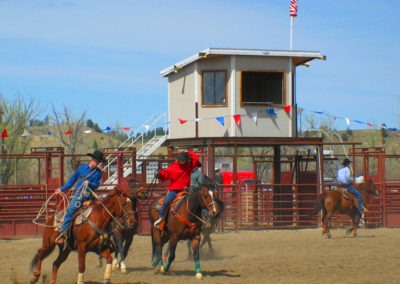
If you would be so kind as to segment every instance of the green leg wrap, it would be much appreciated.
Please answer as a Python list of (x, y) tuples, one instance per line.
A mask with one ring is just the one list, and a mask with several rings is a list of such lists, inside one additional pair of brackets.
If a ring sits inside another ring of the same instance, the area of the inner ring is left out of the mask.
[(196, 260), (198, 261), (194, 261), (194, 267), (195, 273), (200, 273), (200, 261)]

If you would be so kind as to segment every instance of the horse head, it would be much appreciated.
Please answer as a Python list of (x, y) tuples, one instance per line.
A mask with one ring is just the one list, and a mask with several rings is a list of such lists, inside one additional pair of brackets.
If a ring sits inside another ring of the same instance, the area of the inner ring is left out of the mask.
[(372, 196), (379, 198), (380, 196), (379, 191), (378, 191), (376, 186), (372, 180), (373, 179), (368, 179), (368, 181), (360, 184), (356, 187), (359, 192), (363, 194), (363, 199), (365, 199), (365, 202), (368, 202), (371, 195)]
[(199, 192), (201, 197), (200, 199), (201, 205), (203, 208), (207, 208), (209, 211), (211, 217), (214, 218), (218, 216), (221, 212), (221, 209), (219, 205), (215, 200), (213, 193), (213, 191), (209, 189), (210, 188), (204, 185), (203, 185)]
[(129, 227), (134, 227), (137, 222), (135, 215), (135, 211), (133, 209), (133, 202), (129, 196), (126, 190), (116, 189), (111, 191), (106, 198), (105, 204), (107, 200), (113, 201), (109, 208), (114, 216), (119, 218), (123, 218), (125, 223)]

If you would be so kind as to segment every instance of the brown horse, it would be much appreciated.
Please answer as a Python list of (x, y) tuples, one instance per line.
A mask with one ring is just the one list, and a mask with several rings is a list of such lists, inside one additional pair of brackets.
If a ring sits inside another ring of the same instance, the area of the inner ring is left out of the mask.
[[(151, 232), (152, 238), (152, 266), (156, 267), (160, 264), (160, 272), (164, 273), (169, 271), (171, 265), (175, 258), (175, 251), (179, 240), (191, 239), (193, 254), (195, 275), (197, 279), (202, 279), (202, 274), (200, 270), (199, 249), (199, 245), (201, 241), (201, 233), (203, 220), (202, 218), (202, 209), (206, 208), (209, 210), (211, 217), (215, 217), (220, 213), (220, 209), (213, 196), (213, 192), (206, 186), (202, 186), (202, 188), (195, 193), (186, 195), (182, 201), (176, 206), (172, 202), (171, 207), (167, 214), (165, 227), (161, 223), (161, 229), (152, 226)], [(157, 198), (150, 208), (150, 219), (152, 223), (159, 217), (159, 213), (156, 207), (159, 201)], [(165, 263), (162, 262), (162, 246), (169, 241), (169, 256)]]
[[(358, 208), (356, 199), (350, 194), (350, 198), (346, 198), (342, 192), (338, 190), (333, 190), (331, 191), (326, 191), (321, 195), (317, 204), (317, 210), (322, 209), (322, 235), (328, 238), (332, 237), (331, 236), (329, 223), (334, 213), (336, 212), (349, 215), (352, 221), (352, 226), (345, 232), (350, 235), (353, 231), (353, 236), (356, 237), (357, 235), (357, 228), (361, 217)], [(358, 184), (355, 188), (363, 195), (363, 202), (367, 207), (369, 201), (372, 196), (379, 197), (379, 194), (373, 181), (370, 178), (367, 182)]]
[(30, 283), (36, 283), (40, 277), (41, 271), (41, 264), (44, 259), (51, 254), (56, 245), (58, 245), (59, 251), (58, 257), (53, 263), (51, 283), (55, 284), (59, 267), (65, 261), (72, 250), (77, 250), (78, 256), (79, 272), (77, 282), (79, 284), (83, 283), (83, 276), (85, 269), (85, 258), (87, 252), (94, 252), (104, 257), (107, 261), (107, 265), (105, 270), (103, 283), (109, 283), (112, 259), (111, 252), (113, 246), (110, 240), (109, 236), (111, 232), (111, 223), (115, 218), (130, 214), (129, 222), (133, 223), (137, 221), (131, 213), (132, 204), (125, 191), (111, 190), (103, 200), (98, 200), (92, 207), (92, 212), (81, 224), (77, 225), (75, 220), (79, 213), (75, 217), (66, 240), (66, 245), (57, 244), (55, 240), (59, 232), (55, 231), (54, 222), (54, 216), (49, 220), (43, 234), (43, 239), (42, 246), (34, 257), (31, 263), (31, 270), (35, 269)]

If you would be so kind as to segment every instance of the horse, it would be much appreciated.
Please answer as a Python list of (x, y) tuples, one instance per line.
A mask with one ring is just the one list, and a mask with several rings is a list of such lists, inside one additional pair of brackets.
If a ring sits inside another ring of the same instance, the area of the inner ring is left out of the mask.
[[(115, 270), (119, 268), (122, 273), (127, 273), (125, 260), (127, 256), (135, 234), (137, 233), (138, 223), (136, 222), (135, 223), (131, 224), (127, 218), (128, 216), (123, 217), (125, 218), (118, 218), (120, 222), (112, 221), (112, 237), (117, 247), (115, 252), (115, 256), (112, 263), (112, 270)], [(129, 197), (132, 201), (131, 205), (132, 205), (131, 211), (137, 221), (138, 219), (137, 202), (145, 200), (148, 198), (148, 194), (147, 189), (140, 185), (137, 181), (132, 179), (128, 181), (131, 190)], [(101, 256), (99, 261), (101, 264)]]
[[(316, 211), (322, 210), (322, 235), (328, 238), (332, 237), (331, 236), (329, 223), (334, 213), (336, 212), (349, 215), (352, 221), (352, 225), (346, 232), (347, 236), (352, 233), (355, 238), (357, 235), (357, 228), (359, 224), (361, 216), (358, 209), (356, 198), (352, 196), (346, 198), (340, 190), (324, 191), (319, 198), (316, 205)], [(379, 197), (379, 193), (375, 185), (370, 178), (367, 182), (358, 184), (357, 183), (356, 188), (362, 195), (363, 199), (363, 203), (367, 206), (371, 197)]]
[(76, 224), (76, 220), (79, 215), (79, 210), (75, 216), (64, 245), (56, 243), (56, 238), (59, 233), (53, 225), (55, 216), (50, 218), (44, 230), (42, 240), (42, 246), (32, 260), (30, 268), (34, 271), (30, 283), (36, 283), (41, 275), (41, 264), (44, 259), (49, 256), (57, 245), (59, 249), (59, 254), (53, 263), (51, 284), (55, 284), (59, 267), (65, 261), (72, 250), (78, 251), (78, 265), (79, 271), (77, 281), (78, 284), (83, 283), (83, 277), (85, 270), (85, 258), (87, 252), (93, 252), (97, 253), (106, 259), (107, 263), (104, 275), (103, 283), (110, 283), (111, 268), (112, 258), (111, 253), (113, 246), (109, 236), (112, 222), (116, 218), (128, 215), (128, 223), (136, 223), (135, 216), (131, 214), (132, 207), (131, 202), (126, 193), (128, 192), (114, 189), (109, 192), (103, 199), (99, 199), (91, 206), (92, 210), (90, 214), (86, 219), (84, 218), (81, 224)]
[[(211, 235), (215, 230), (217, 223), (220, 219), (224, 210), (224, 205), (223, 201), (215, 197), (215, 201), (218, 205), (220, 209), (220, 215), (219, 213), (217, 217), (209, 219), (209, 224), (206, 224), (202, 229), (202, 239), (200, 245), (200, 249), (207, 243), (209, 252), (213, 252), (213, 248), (211, 239)], [(193, 257), (191, 245), (191, 241), (189, 239), (187, 242), (188, 252), (187, 260), (188, 259), (189, 260), (193, 259)], [(169, 253), (169, 246), (168, 246), (163, 255), (163, 261), (166, 261), (168, 257)]]
[[(172, 201), (170, 208), (167, 212), (166, 221), (165, 225), (161, 223), (159, 228), (151, 226), (152, 248), (152, 267), (160, 266), (160, 272), (165, 273), (169, 271), (171, 265), (175, 258), (175, 253), (178, 241), (187, 239), (191, 240), (193, 253), (195, 276), (198, 279), (202, 279), (202, 274), (200, 270), (199, 249), (199, 245), (201, 241), (202, 222), (206, 222), (202, 218), (202, 209), (207, 208), (212, 218), (218, 216), (221, 210), (218, 205), (214, 200), (213, 193), (208, 186), (202, 186), (200, 190), (190, 195), (187, 193), (177, 205)], [(150, 207), (150, 220), (152, 224), (158, 219), (159, 214), (157, 207), (160, 198), (157, 198)], [(169, 255), (165, 264), (162, 260), (162, 246), (169, 241)]]

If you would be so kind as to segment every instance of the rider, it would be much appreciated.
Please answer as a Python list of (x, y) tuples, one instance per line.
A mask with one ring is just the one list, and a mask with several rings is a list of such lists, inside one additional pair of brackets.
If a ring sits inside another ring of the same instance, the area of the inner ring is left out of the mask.
[(155, 176), (160, 180), (170, 180), (170, 183), (168, 187), (168, 193), (164, 201), (161, 209), (159, 213), (159, 218), (154, 223), (155, 227), (159, 225), (165, 213), (167, 208), (171, 201), (175, 198), (178, 193), (183, 191), (186, 188), (190, 186), (190, 177), (192, 172), (196, 167), (199, 161), (199, 157), (192, 151), (188, 150), (180, 153), (176, 156), (176, 161), (167, 168), (163, 170), (158, 171)]
[(363, 205), (362, 194), (353, 187), (353, 184), (350, 172), (349, 166), (351, 162), (348, 158), (345, 158), (342, 163), (343, 167), (342, 168), (338, 170), (338, 177), (337, 179), (340, 184), (340, 186), (346, 188), (348, 192), (352, 194), (357, 198), (358, 202), (358, 209), (361, 216), (364, 212), (368, 212), (366, 208)]
[(198, 169), (202, 167), (202, 163), (198, 162), (197, 167), (192, 171), (190, 179), (190, 193), (193, 193), (199, 190), (201, 186), (201, 185), (205, 184), (205, 177), (203, 173)]
[(80, 165), (74, 173), (70, 178), (67, 183), (55, 191), (55, 193), (60, 193), (71, 188), (71, 187), (75, 186), (75, 191), (64, 218), (60, 234), (56, 239), (56, 243), (63, 244), (66, 236), (66, 232), (68, 229), (73, 219), (75, 213), (82, 205), (86, 201), (91, 200), (91, 192), (87, 188), (93, 191), (97, 189), (101, 183), (102, 177), (102, 171), (98, 167), (100, 163), (106, 163), (103, 153), (100, 151), (96, 150), (92, 153), (88, 153), (86, 154), (92, 158), (88, 164)]

